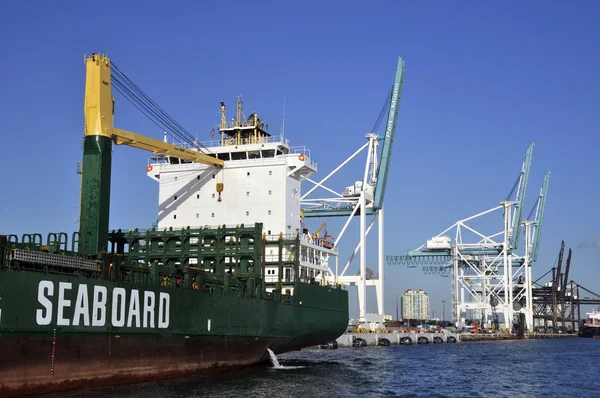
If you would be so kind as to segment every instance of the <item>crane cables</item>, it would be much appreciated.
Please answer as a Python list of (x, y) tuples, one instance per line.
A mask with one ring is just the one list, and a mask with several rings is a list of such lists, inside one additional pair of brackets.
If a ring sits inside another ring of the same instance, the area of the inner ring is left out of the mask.
[(112, 61), (111, 66), (111, 76), (113, 85), (118, 92), (130, 102), (151, 121), (165, 132), (168, 132), (182, 140), (185, 143), (206, 154), (211, 153), (205, 146), (197, 142), (194, 136), (158, 105), (122, 72), (116, 64)]
[(445, 277), (449, 277), (452, 273), (452, 267), (450, 266), (424, 266), (422, 269), (424, 274), (427, 275), (439, 275)]
[(370, 132), (372, 133), (376, 133), (379, 128), (387, 110), (388, 110), (392, 95), (393, 89), (394, 88), (392, 88), (387, 96), (379, 115), (374, 124)]
[(441, 265), (448, 264), (452, 260), (452, 256), (441, 255), (427, 256), (395, 255), (387, 255), (386, 259), (389, 265), (405, 265), (409, 267), (415, 267), (419, 265)]

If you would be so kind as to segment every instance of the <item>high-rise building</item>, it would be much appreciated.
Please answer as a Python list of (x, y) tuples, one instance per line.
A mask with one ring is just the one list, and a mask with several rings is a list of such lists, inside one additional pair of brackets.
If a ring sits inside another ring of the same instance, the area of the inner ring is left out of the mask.
[(402, 316), (404, 320), (412, 319), (419, 320), (429, 320), (429, 298), (424, 290), (414, 290), (408, 289), (402, 297)]

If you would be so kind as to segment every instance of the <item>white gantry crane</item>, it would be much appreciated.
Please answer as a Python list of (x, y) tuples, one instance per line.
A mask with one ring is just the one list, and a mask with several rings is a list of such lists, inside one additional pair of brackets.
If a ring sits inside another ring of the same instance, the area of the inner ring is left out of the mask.
[[(389, 264), (406, 264), (410, 266), (425, 264), (423, 268), (425, 273), (453, 277), (452, 291), (453, 297), (453, 321), (459, 326), (464, 326), (467, 318), (481, 322), (482, 327), (499, 327), (499, 315), (503, 315), (503, 326), (510, 329), (516, 323), (524, 323), (530, 331), (533, 327), (532, 281), (531, 268), (537, 258), (550, 173), (545, 174), (540, 193), (531, 214), (535, 216), (533, 220), (523, 220), (523, 212), (534, 144), (530, 143), (519, 177), (508, 198), (498, 206), (470, 217), (460, 220), (407, 255), (398, 255), (386, 256)], [(491, 233), (477, 231), (472, 225), (476, 222), (481, 225), (480, 219), (497, 215), (501, 210), (503, 215), (496, 222), (502, 221), (502, 228)], [(523, 227), (525, 231), (524, 236), (525, 245), (523, 254), (517, 254), (520, 232)], [(518, 186), (515, 198), (510, 199)]]
[[(383, 204), (401, 96), (406, 68), (403, 60), (399, 56), (393, 85), (384, 110), (387, 106), (387, 117), (383, 136), (379, 136), (375, 133), (383, 115), (382, 113), (372, 132), (366, 135), (367, 142), (319, 182), (306, 179), (315, 185), (303, 195), (301, 202), (303, 217), (348, 217), (345, 223), (333, 244), (336, 248), (354, 217), (360, 218), (359, 241), (352, 254), (340, 272), (340, 265), (336, 262), (334, 278), (337, 282), (358, 287), (359, 309), (360, 322), (382, 322), (384, 311), (383, 289), (384, 273), (384, 220)], [(325, 186), (326, 182), (346, 165), (366, 150), (366, 162), (362, 179), (350, 186), (341, 194)], [(366, 265), (367, 259), (366, 238), (377, 220), (378, 226), (378, 271), (375, 275)], [(378, 306), (377, 314), (366, 314), (366, 286), (375, 286)], [(347, 274), (350, 266), (357, 254), (359, 254), (359, 272), (355, 275)], [(322, 198), (310, 197), (317, 188), (321, 188), (327, 192), (327, 196)], [(377, 153), (381, 142), (381, 153)]]

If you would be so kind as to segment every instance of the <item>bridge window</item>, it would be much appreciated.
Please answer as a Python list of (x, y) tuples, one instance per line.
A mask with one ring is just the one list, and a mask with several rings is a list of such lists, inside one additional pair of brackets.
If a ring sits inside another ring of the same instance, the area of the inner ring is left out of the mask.
[(262, 150), (262, 157), (265, 158), (273, 158), (275, 155), (275, 150), (273, 149), (269, 150)]
[(211, 217), (213, 217), (214, 219), (215, 215), (214, 213), (213, 213), (211, 213)]
[(197, 193), (197, 199), (201, 198), (200, 197), (199, 193), (198, 195)]
[(176, 219), (176, 215), (174, 215), (174, 219)]
[(269, 170), (269, 175), (272, 175), (272, 170)]
[(199, 217), (199, 213), (196, 213), (196, 217), (198, 220)]
[(215, 193), (212, 193), (212, 198), (215, 198)]
[(272, 193), (272, 192), (270, 189), (268, 192), (268, 195), (271, 195)]
[(175, 194), (174, 199), (175, 200), (177, 200), (177, 196)]
[(249, 216), (249, 211), (246, 211), (246, 216)]
[(268, 210), (268, 215), (271, 215), (271, 210)]
[(234, 160), (242, 160), (247, 159), (247, 153), (245, 152), (232, 152), (231, 155), (231, 159)]
[(250, 194), (250, 192), (248, 191), (246, 193), (248, 197)]

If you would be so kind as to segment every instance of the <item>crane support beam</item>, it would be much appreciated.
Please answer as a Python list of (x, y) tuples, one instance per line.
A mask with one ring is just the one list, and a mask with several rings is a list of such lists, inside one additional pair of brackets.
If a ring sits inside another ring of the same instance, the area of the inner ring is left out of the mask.
[(163, 141), (148, 137), (121, 129), (112, 128), (112, 138), (116, 145), (126, 145), (149, 151), (155, 154), (162, 154), (194, 162), (209, 165), (223, 167), (224, 161), (198, 151), (185, 148), (175, 145), (167, 143)]
[[(309, 209), (303, 209), (304, 218), (332, 217), (341, 217), (345, 216), (347, 217), (352, 215), (353, 209), (316, 209), (315, 210)], [(375, 214), (374, 208), (366, 208), (366, 215), (371, 215)], [(360, 215), (360, 209), (356, 214), (356, 215)]]
[(397, 122), (404, 79), (406, 68), (404, 60), (399, 56), (391, 97), (381, 155), (381, 159), (377, 174), (377, 180), (374, 195), (374, 201), (373, 205), (375, 209), (381, 208), (384, 198), (391, 157)]
[(532, 155), (535, 144), (531, 142), (527, 150), (525, 160), (522, 168), (518, 193), (517, 191), (516, 206), (516, 212), (515, 217), (513, 220), (513, 226), (510, 244), (511, 248), (516, 249), (518, 248), (519, 236), (521, 228), (521, 224), (523, 215), (523, 211), (531, 165)]

